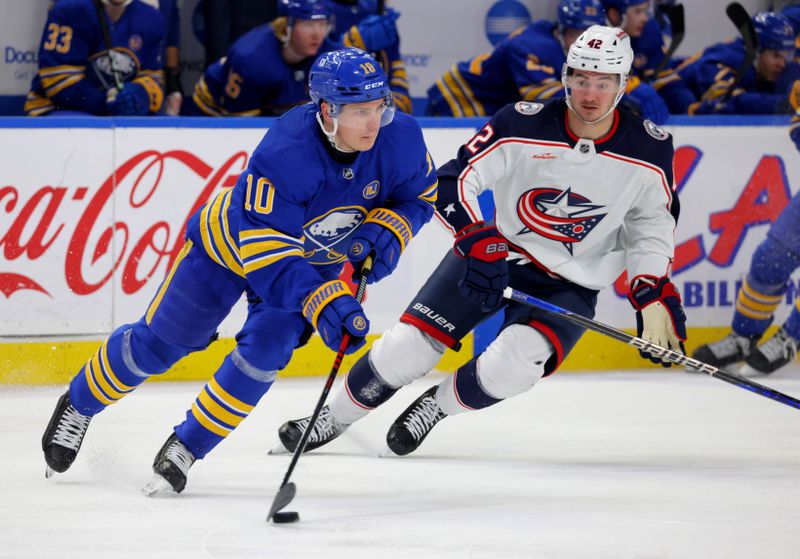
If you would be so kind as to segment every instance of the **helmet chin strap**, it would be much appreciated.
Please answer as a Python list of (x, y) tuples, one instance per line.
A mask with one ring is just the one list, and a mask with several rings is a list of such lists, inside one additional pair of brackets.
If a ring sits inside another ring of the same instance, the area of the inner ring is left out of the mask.
[(323, 132), (332, 146), (337, 150), (343, 153), (351, 153), (358, 150), (352, 149), (346, 149), (341, 147), (336, 144), (335, 139), (338, 129), (338, 117), (332, 117), (333, 127), (333, 131), (328, 131), (325, 126), (321, 116), (321, 111), (316, 112), (316, 119)]

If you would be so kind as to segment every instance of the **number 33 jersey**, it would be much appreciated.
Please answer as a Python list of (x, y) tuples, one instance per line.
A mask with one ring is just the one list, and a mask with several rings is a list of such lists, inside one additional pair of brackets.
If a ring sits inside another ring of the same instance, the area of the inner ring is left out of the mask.
[(611, 284), (626, 268), (630, 278), (645, 274), (660, 277), (666, 275), (674, 253), (674, 233), (680, 206), (673, 184), (673, 149), (671, 136), (650, 121), (644, 121), (623, 110), (615, 109), (611, 128), (605, 136), (593, 141), (576, 137), (567, 126), (567, 107), (563, 99), (546, 104), (522, 102), (505, 106), (468, 142), (459, 149), (458, 156), (439, 169), (439, 193), (436, 212), (453, 232), (483, 218), (477, 198), (486, 189), (492, 189), (496, 211), (495, 220), (498, 229), (511, 245), (512, 257), (527, 259), (551, 274), (591, 289), (601, 289)]

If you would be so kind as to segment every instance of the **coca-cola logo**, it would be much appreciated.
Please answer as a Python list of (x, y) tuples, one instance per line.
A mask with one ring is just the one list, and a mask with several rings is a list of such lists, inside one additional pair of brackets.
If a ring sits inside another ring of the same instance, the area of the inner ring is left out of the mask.
[[(122, 164), (96, 189), (85, 186), (43, 186), (26, 197), (28, 189), (12, 185), (0, 186), (0, 218), (11, 223), (6, 231), (0, 230), (0, 246), (5, 264), (23, 258), (34, 261), (63, 257), (64, 278), (52, 277), (52, 266), (43, 266), (34, 274), (0, 271), (0, 290), (7, 299), (20, 290), (31, 290), (50, 295), (52, 283), (65, 281), (71, 291), (82, 296), (92, 294), (106, 285), (115, 274), (119, 276), (122, 292), (129, 295), (140, 291), (157, 272), (167, 270), (183, 245), (185, 227), (191, 215), (203, 205), (217, 189), (234, 186), (239, 175), (246, 167), (248, 157), (245, 151), (236, 152), (216, 169), (191, 152), (180, 150), (162, 152), (147, 150), (133, 156)], [(180, 219), (162, 219), (164, 201), (178, 208)], [(76, 221), (67, 204), (81, 204), (91, 194)], [(63, 255), (52, 254), (57, 247), (63, 247), (66, 241), (66, 251)]]

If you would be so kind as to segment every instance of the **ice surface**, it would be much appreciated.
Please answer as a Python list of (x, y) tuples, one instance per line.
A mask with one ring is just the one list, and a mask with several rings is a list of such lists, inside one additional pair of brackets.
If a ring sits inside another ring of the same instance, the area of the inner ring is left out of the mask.
[[(62, 388), (0, 388), (0, 422), (3, 450), (0, 519), (0, 557), (95, 558), (367, 558), (646, 558), (800, 558), (800, 411), (705, 376), (678, 372), (558, 374), (539, 383), (532, 391), (486, 410), (445, 419), (415, 454), (402, 458), (377, 458), (392, 419), (439, 377), (430, 377), (407, 388), (327, 447), (302, 457), (292, 478), (298, 485), (297, 497), (286, 509), (300, 512), (301, 522), (287, 525), (266, 524), (265, 517), (291, 456), (267, 456), (283, 420), (311, 414), (324, 379), (280, 379), (252, 414), (224, 443), (191, 470), (186, 491), (174, 499), (151, 499), (139, 493), (151, 475), (151, 460), (201, 388), (199, 383), (149, 383), (97, 417), (90, 427), (81, 452), (71, 470), (46, 481), (39, 440)], [(756, 380), (791, 395), (800, 396), (800, 368)]]

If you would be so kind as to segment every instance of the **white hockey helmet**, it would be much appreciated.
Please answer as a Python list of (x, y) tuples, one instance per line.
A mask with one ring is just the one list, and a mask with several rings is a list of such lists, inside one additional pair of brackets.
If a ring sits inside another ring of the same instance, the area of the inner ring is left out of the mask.
[(597, 122), (609, 114), (616, 106), (624, 93), (634, 56), (629, 37), (621, 28), (597, 25), (593, 25), (583, 32), (570, 47), (562, 71), (562, 83), (565, 89), (567, 105), (571, 108), (570, 93), (568, 78), (575, 70), (583, 70), (602, 73), (610, 73), (619, 75), (619, 89), (612, 107), (601, 117), (593, 122)]

